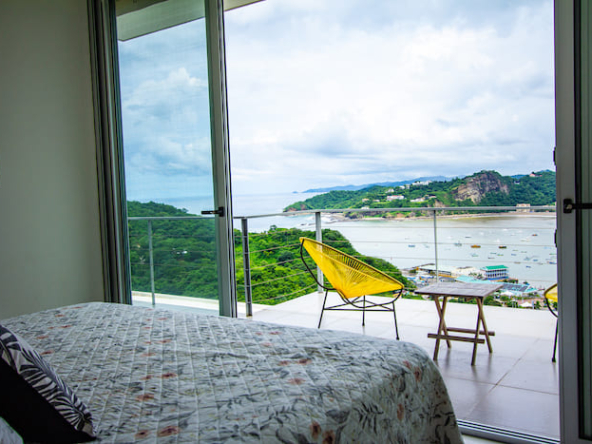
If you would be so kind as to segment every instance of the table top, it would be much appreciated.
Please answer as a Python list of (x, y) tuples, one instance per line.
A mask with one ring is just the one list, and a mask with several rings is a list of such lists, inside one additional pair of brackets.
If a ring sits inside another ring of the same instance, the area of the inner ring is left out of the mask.
[(415, 290), (415, 294), (464, 297), (476, 297), (483, 298), (500, 289), (504, 285), (498, 284), (480, 284), (458, 283), (438, 283), (419, 288)]

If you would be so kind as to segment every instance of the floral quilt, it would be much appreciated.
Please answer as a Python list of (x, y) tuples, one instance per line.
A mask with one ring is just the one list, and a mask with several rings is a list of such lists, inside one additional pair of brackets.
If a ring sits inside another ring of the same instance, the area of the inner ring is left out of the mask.
[(104, 303), (89, 303), (54, 309), (4, 320), (2, 324), (21, 335), (46, 359), (90, 409), (100, 442), (277, 443), (457, 443), (462, 441), (447, 390), (438, 369), (424, 351), (413, 344), (343, 332), (281, 326), (253, 321)]

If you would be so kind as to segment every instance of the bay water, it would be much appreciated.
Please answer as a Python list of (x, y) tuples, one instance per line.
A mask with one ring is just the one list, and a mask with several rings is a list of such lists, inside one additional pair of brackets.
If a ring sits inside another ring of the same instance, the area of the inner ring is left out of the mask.
[[(435, 262), (437, 257), (439, 268), (456, 267), (482, 267), (496, 265), (508, 266), (509, 276), (543, 289), (557, 281), (557, 260), (554, 236), (556, 221), (554, 213), (508, 213), (494, 216), (475, 216), (437, 217), (435, 232), (433, 218), (348, 220), (341, 217), (326, 215), (322, 216), (322, 226), (340, 231), (360, 253), (385, 259), (402, 269)], [(233, 200), (233, 212), (235, 216), (249, 216), (279, 213), (288, 205), (311, 197), (319, 193), (284, 193), (259, 195), (234, 195)], [(259, 232), (267, 230), (273, 225), (284, 228), (295, 227), (314, 231), (314, 215), (294, 216), (274, 216), (259, 218), (248, 218), (249, 232)], [(206, 204), (203, 200), (190, 198), (167, 202), (197, 215)], [(235, 228), (240, 229), (240, 221), (235, 220)]]

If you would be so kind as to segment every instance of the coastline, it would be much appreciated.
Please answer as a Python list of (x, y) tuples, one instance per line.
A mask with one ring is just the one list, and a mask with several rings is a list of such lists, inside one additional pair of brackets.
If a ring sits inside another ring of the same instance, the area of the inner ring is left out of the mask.
[[(485, 218), (499, 218), (511, 216), (514, 217), (529, 217), (552, 218), (556, 218), (556, 212), (552, 211), (527, 212), (525, 211), (510, 211), (506, 212), (492, 213), (488, 212), (482, 213), (458, 214), (437, 214), (437, 219), (462, 219)], [(371, 220), (393, 221), (420, 220), (433, 219), (433, 216), (420, 215), (418, 216), (391, 217), (371, 216), (364, 216), (357, 218), (351, 218), (344, 215), (344, 213), (329, 213), (329, 218), (333, 221), (338, 222), (345, 221), (349, 221), (353, 222), (358, 221), (373, 221)]]

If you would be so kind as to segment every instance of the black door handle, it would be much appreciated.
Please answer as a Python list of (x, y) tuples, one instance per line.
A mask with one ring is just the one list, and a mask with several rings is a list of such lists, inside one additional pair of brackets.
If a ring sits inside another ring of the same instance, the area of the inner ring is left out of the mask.
[(592, 203), (576, 203), (572, 201), (572, 200), (568, 198), (563, 200), (563, 213), (568, 214), (572, 213), (572, 211), (577, 210), (581, 210), (592, 209)]
[(223, 217), (225, 213), (224, 210), (224, 206), (223, 208), (222, 206), (215, 210), (205, 210), (201, 211), (201, 214), (204, 215), (218, 215), (222, 217)]

